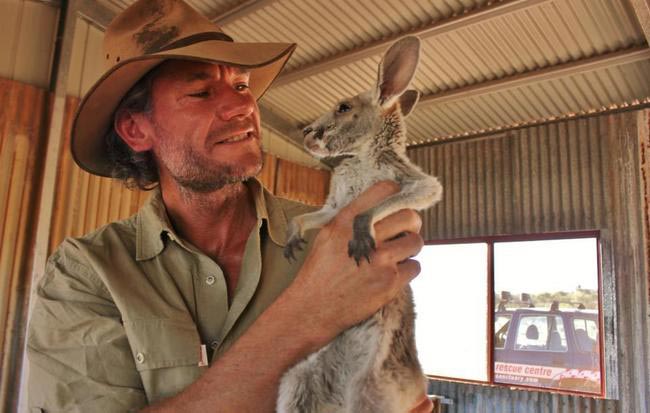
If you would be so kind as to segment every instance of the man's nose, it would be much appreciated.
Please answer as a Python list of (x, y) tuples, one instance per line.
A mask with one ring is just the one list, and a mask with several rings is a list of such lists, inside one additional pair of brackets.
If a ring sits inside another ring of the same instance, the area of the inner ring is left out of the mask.
[(223, 120), (228, 120), (239, 117), (245, 117), (253, 113), (256, 107), (255, 98), (249, 93), (245, 93), (235, 90), (228, 90), (228, 88), (224, 88), (224, 89), (217, 98), (218, 114)]

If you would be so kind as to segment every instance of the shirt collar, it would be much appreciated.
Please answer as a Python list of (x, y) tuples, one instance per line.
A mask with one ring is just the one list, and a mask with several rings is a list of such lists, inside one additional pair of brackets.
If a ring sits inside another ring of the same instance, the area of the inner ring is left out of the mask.
[[(168, 237), (173, 240), (179, 238), (169, 220), (159, 187), (156, 187), (147, 201), (139, 211), (136, 218), (136, 260), (141, 261), (153, 258), (162, 252), (165, 246), (164, 238)], [(257, 179), (251, 179), (246, 182), (253, 196), (258, 220), (266, 220), (267, 231), (272, 241), (281, 246), (286, 245), (287, 218), (278, 200), (264, 188)]]

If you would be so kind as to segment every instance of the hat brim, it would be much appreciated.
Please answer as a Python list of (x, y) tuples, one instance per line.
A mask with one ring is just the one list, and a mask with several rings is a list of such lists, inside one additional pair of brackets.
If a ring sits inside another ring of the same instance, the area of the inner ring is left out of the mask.
[(113, 67), (98, 80), (85, 95), (78, 108), (71, 129), (71, 151), (74, 160), (81, 168), (93, 174), (107, 177), (111, 177), (112, 167), (106, 152), (105, 135), (111, 125), (113, 114), (123, 97), (145, 74), (164, 61), (171, 59), (191, 60), (242, 67), (251, 70), (249, 86), (252, 94), (259, 99), (278, 75), (295, 49), (296, 44), (276, 43), (241, 43), (213, 40), (209, 40), (179, 48), (142, 56), (123, 61)]

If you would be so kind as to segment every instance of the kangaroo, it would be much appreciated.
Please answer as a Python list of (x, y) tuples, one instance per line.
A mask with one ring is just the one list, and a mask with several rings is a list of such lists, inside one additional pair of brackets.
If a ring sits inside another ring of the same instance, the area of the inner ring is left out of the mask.
[[(348, 246), (348, 252), (358, 265), (362, 259), (370, 260), (370, 255), (375, 246), (374, 223), (392, 213), (404, 208), (425, 209), (441, 200), (442, 187), (437, 178), (426, 174), (406, 157), (406, 132), (404, 119), (413, 109), (419, 98), (418, 91), (407, 89), (415, 73), (419, 59), (420, 41), (415, 37), (406, 37), (391, 45), (380, 63), (376, 88), (335, 104), (334, 110), (325, 114), (303, 130), (306, 149), (317, 158), (345, 157), (333, 171), (328, 198), (320, 210), (296, 217), (290, 222), (285, 257), (294, 260), (294, 250), (303, 248), (305, 231), (324, 226), (345, 206), (367, 188), (381, 180), (395, 180), (400, 186), (401, 190), (376, 206), (356, 216), (353, 223), (353, 237)], [(330, 343), (287, 371), (281, 381), (277, 406), (278, 413), (405, 413), (422, 393), (427, 383), (417, 358), (414, 333), (415, 315), (411, 290), (408, 285), (397, 297), (367, 320), (341, 333)]]

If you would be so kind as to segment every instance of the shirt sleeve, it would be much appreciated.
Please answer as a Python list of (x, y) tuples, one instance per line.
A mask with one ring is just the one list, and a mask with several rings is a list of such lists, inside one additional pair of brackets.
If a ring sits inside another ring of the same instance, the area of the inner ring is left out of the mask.
[(46, 270), (35, 291), (33, 307), (28, 329), (27, 354), (29, 362), (28, 393), (30, 412), (100, 412), (105, 413), (134, 411), (146, 405), (147, 401), (141, 380), (136, 367), (119, 312), (103, 282), (98, 278), (89, 266), (83, 264), (81, 253), (70, 243), (65, 243), (49, 259)]

